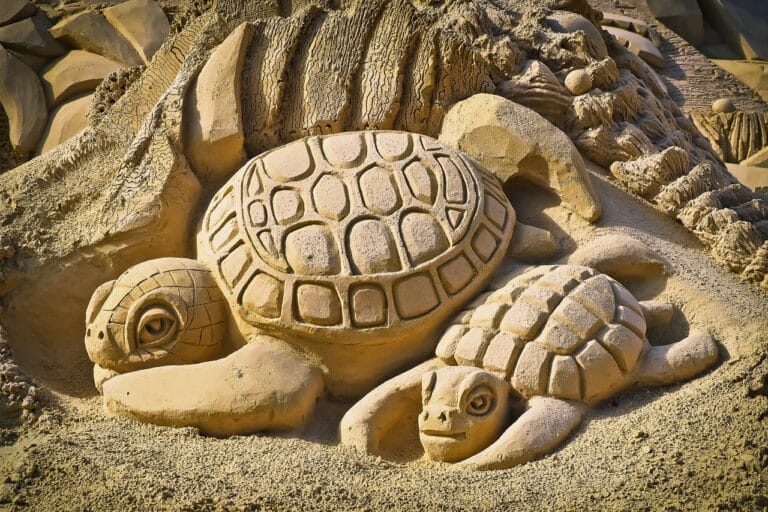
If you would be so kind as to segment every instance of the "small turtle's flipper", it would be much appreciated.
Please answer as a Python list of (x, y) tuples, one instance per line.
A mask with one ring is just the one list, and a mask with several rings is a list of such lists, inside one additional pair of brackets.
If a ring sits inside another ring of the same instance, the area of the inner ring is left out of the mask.
[(555, 450), (582, 421), (584, 409), (583, 404), (550, 397), (535, 397), (530, 400), (528, 408), (493, 444), (481, 452), (459, 463), (462, 466), (480, 470), (504, 469), (534, 460)]
[(421, 408), (421, 383), (423, 375), (444, 365), (439, 359), (431, 359), (381, 384), (366, 395), (351, 408), (347, 412), (342, 419), (340, 426), (341, 444), (355, 447), (361, 452), (371, 455), (381, 455), (383, 438), (404, 418), (418, 415)]
[(590, 267), (610, 276), (623, 283), (636, 279), (645, 280), (664, 277), (668, 274), (664, 261), (658, 253), (642, 242), (625, 234), (614, 233), (605, 235), (588, 242), (572, 253), (567, 259), (568, 264), (582, 265)]
[(706, 370), (716, 363), (719, 357), (718, 347), (715, 341), (709, 333), (698, 331), (694, 331), (686, 338), (678, 342), (662, 346), (653, 346), (649, 348), (639, 363), (635, 376), (635, 383), (642, 385), (666, 385), (691, 378)]
[(166, 366), (138, 371), (114, 377), (103, 384), (104, 405), (108, 412), (159, 425), (198, 427), (202, 433), (219, 436), (245, 434), (268, 430), (291, 430), (302, 426), (323, 389), (322, 372), (285, 343), (269, 336), (258, 336), (245, 346), (225, 358), (209, 362), (180, 366)]
[(470, 155), (504, 182), (515, 176), (519, 176), (533, 183), (550, 189), (556, 193), (568, 207), (589, 221), (594, 221), (601, 216), (601, 205), (593, 188), (584, 163), (578, 151), (566, 134), (536, 112), (503, 97), (491, 94), (477, 94), (452, 106), (443, 121), (440, 136), (440, 140)]
[(541, 263), (549, 260), (555, 255), (558, 250), (558, 244), (550, 231), (527, 225), (517, 221), (515, 225), (512, 239), (508, 251), (508, 255), (517, 261), (528, 263)]

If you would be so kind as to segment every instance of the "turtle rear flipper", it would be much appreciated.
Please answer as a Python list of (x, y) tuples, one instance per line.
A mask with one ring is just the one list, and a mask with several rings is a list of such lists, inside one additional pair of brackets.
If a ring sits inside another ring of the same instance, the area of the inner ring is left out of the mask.
[(719, 354), (716, 342), (709, 333), (694, 330), (687, 338), (672, 344), (660, 346), (651, 346), (647, 351), (636, 368), (635, 381), (637, 385), (665, 385), (689, 379), (705, 371), (717, 362)]
[(190, 426), (199, 428), (202, 433), (219, 436), (246, 434), (267, 430), (291, 430), (303, 426), (324, 386), (320, 370), (310, 364), (298, 353), (279, 340), (266, 336), (259, 336), (237, 351), (222, 359), (197, 364), (151, 368), (117, 376), (104, 383), (103, 391), (105, 407), (110, 413), (164, 426)]
[(477, 454), (458, 463), (462, 466), (480, 470), (487, 470), (508, 468), (534, 460), (555, 450), (583, 420), (584, 405), (576, 402), (550, 397), (535, 397), (530, 400), (527, 410), (489, 447)]

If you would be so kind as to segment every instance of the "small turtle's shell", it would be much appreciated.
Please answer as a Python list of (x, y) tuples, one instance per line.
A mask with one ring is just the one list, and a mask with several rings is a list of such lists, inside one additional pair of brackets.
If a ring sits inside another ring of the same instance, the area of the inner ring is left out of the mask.
[(592, 403), (605, 398), (626, 383), (626, 377), (635, 367), (647, 344), (645, 337), (646, 324), (641, 306), (628, 290), (615, 280), (588, 267), (569, 265), (536, 268), (514, 279), (496, 292), (478, 299), (471, 307), (460, 314), (442, 337), (437, 348), (437, 356), (447, 363), (482, 367), (507, 379), (518, 392), (527, 398), (544, 395)]
[(250, 160), (216, 195), (204, 217), (198, 238), (199, 258), (208, 264), (242, 320), (269, 333), (280, 333), (335, 343), (384, 343), (425, 322), (438, 326), (474, 295), (501, 260), (511, 238), (515, 215), (496, 178), (467, 158), (429, 137), (399, 132), (371, 131), (312, 137), (285, 145)]

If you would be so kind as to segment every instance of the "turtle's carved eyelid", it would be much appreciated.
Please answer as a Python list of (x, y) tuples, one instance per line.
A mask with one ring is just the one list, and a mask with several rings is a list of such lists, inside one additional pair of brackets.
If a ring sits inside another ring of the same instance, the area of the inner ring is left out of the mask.
[(172, 311), (162, 306), (154, 306), (144, 311), (140, 317), (135, 339), (138, 346), (143, 347), (158, 345), (163, 345), (172, 340), (178, 330), (178, 320)]
[(475, 387), (466, 394), (466, 412), (471, 415), (476, 416), (483, 416), (488, 414), (495, 408), (496, 398), (494, 391), (487, 385), (482, 384)]

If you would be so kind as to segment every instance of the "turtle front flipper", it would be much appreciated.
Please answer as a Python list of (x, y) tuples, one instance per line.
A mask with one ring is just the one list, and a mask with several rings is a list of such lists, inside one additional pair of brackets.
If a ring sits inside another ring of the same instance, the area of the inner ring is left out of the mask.
[(700, 331), (693, 331), (688, 337), (682, 340), (668, 345), (658, 346), (650, 346), (636, 368), (635, 381), (638, 385), (665, 385), (689, 379), (703, 372), (715, 364), (719, 357), (718, 347), (712, 336), (708, 333)]
[(261, 431), (292, 430), (301, 427), (311, 412), (324, 387), (321, 371), (283, 341), (267, 336), (255, 336), (248, 344), (223, 359), (196, 364), (150, 368), (113, 377), (103, 384), (104, 404), (108, 412), (155, 424), (175, 427), (190, 426), (199, 428), (202, 433), (217, 436), (248, 434)]
[(342, 419), (340, 426), (341, 444), (355, 447), (361, 452), (371, 455), (382, 455), (384, 439), (394, 426), (405, 418), (417, 414), (421, 407), (421, 389), (422, 379), (425, 374), (445, 365), (438, 359), (431, 359), (383, 383), (367, 394), (351, 408), (347, 412)]
[(527, 410), (489, 447), (477, 454), (460, 462), (459, 465), (473, 469), (482, 470), (505, 469), (534, 460), (555, 450), (581, 422), (584, 414), (584, 407), (581, 403), (550, 397), (534, 397), (529, 402)]

